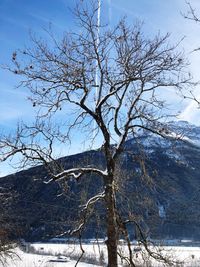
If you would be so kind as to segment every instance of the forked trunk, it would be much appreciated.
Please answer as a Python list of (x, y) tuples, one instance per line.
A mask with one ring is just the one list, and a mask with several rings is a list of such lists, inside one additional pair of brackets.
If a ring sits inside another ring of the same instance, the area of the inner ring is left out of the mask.
[(105, 191), (106, 197), (105, 196), (106, 206), (106, 213), (107, 233), (107, 241), (106, 241), (108, 256), (108, 267), (116, 267), (118, 266), (117, 259), (117, 228), (116, 221), (115, 202), (114, 190), (113, 188), (111, 180), (109, 184), (108, 182), (105, 187)]

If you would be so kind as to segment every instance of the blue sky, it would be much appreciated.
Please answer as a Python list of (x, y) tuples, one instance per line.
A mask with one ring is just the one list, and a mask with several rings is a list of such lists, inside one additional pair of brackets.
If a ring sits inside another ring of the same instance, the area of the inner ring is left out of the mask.
[[(126, 16), (130, 24), (138, 19), (144, 22), (144, 30), (147, 35), (155, 35), (159, 30), (163, 33), (170, 32), (172, 42), (176, 42), (185, 36), (182, 46), (191, 63), (191, 70), (196, 79), (200, 79), (199, 67), (200, 63), (200, 53), (189, 53), (195, 48), (200, 46), (200, 26), (192, 22), (186, 20), (181, 16), (181, 12), (186, 12), (187, 6), (184, 0), (102, 0), (101, 17), (103, 21), (107, 20), (111, 25), (117, 22), (119, 18)], [(29, 36), (31, 31), (41, 36), (45, 35), (44, 30), (51, 23), (58, 37), (62, 35), (63, 31), (68, 31), (74, 27), (74, 19), (70, 10), (74, 7), (76, 1), (70, 0), (0, 0), (0, 65), (6, 64), (11, 62), (12, 52), (18, 49), (30, 44)], [(24, 88), (15, 88), (18, 83), (16, 76), (0, 68), (0, 132), (6, 132), (14, 130), (16, 123), (21, 120), (31, 121), (33, 117), (33, 111), (31, 105), (26, 100), (28, 94)], [(182, 106), (182, 119), (186, 119), (194, 123), (200, 124), (200, 115), (194, 103), (186, 102)], [(200, 0), (190, 0), (191, 4), (200, 12)], [(67, 152), (74, 153), (80, 151), (80, 146), (77, 142), (77, 146)], [(9, 168), (5, 164), (0, 171), (0, 175), (6, 173)], [(171, 102), (175, 102), (177, 97), (171, 96)], [(200, 95), (197, 88), (196, 95)]]

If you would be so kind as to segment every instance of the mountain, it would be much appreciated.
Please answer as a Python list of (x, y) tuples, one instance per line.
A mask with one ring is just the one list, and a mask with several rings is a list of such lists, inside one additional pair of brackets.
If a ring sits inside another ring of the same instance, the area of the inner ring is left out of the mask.
[[(123, 154), (120, 159), (116, 185), (117, 191), (117, 206), (121, 209), (123, 217), (130, 211), (140, 222), (145, 231), (153, 238), (185, 238), (200, 239), (200, 170), (199, 166), (200, 160), (200, 128), (183, 121), (169, 123), (162, 133), (166, 138), (145, 132), (139, 133), (137, 138), (129, 138), (125, 145)], [(36, 240), (47, 239), (68, 230), (77, 223), (79, 216), (79, 208), (88, 198), (101, 191), (102, 185), (101, 179), (92, 175), (88, 177), (83, 177), (80, 182), (71, 181), (67, 184), (64, 180), (57, 183), (44, 184), (44, 180), (48, 178), (44, 166), (38, 166), (0, 179), (0, 187), (12, 194), (12, 198), (7, 209), (6, 218), (15, 228), (14, 234), (29, 240)], [(66, 168), (83, 165), (98, 166), (104, 167), (105, 163), (101, 149), (89, 151), (68, 157), (59, 158), (59, 162)], [(91, 215), (89, 226), (85, 232), (85, 237), (104, 236), (104, 222), (100, 219), (104, 212), (103, 206), (99, 205), (95, 208), (99, 211), (93, 216)], [(98, 230), (94, 231), (94, 224), (99, 224)], [(135, 231), (130, 229), (134, 239)]]

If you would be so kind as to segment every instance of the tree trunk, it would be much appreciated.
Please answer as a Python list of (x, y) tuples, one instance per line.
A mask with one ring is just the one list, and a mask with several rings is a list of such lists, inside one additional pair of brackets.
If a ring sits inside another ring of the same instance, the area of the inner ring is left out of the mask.
[(106, 208), (106, 212), (107, 232), (107, 241), (106, 241), (108, 256), (108, 267), (116, 267), (118, 266), (117, 259), (117, 231), (116, 218), (115, 205), (115, 201), (114, 190), (112, 185), (113, 181), (113, 179), (110, 179), (109, 183), (107, 180), (105, 187), (105, 194)]

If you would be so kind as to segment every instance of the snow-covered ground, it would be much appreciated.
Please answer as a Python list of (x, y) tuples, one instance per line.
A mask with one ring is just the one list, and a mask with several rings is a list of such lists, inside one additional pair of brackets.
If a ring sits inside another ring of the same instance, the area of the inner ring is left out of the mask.
[[(12, 259), (8, 259), (8, 260), (5, 265), (1, 264), (0, 265), (2, 267), (51, 267), (71, 267), (75, 266), (76, 262), (75, 260), (72, 260), (67, 257), (62, 256), (44, 255), (28, 253), (24, 253), (24, 252), (18, 249), (16, 249), (17, 256), (16, 256)], [(90, 264), (82, 262), (80, 262), (78, 266), (81, 267), (97, 267), (97, 266)]]
[[(14, 250), (18, 256), (17, 256), (11, 260), (8, 260), (7, 266), (10, 267), (59, 267), (63, 266), (70, 267), (75, 266), (76, 260), (81, 254), (80, 246), (72, 244), (60, 244), (38, 243), (30, 244), (27, 248), (28, 253), (24, 252), (18, 248)], [(200, 267), (200, 247), (167, 246), (165, 247), (157, 247), (157, 251), (162, 253), (169, 258), (180, 263), (175, 266), (186, 267)], [(102, 260), (101, 266), (105, 265), (103, 263), (106, 257), (106, 250), (105, 245), (101, 244), (83, 244), (83, 248), (86, 253), (83, 260), (87, 262), (80, 262), (78, 266), (81, 267), (98, 267), (94, 264), (101, 260)], [(142, 259), (145, 257), (145, 260), (149, 260), (147, 256), (141, 255), (141, 251), (137, 251), (138, 247), (135, 248), (134, 254), (134, 258), (137, 263), (144, 267), (146, 266), (150, 266), (145, 264)], [(159, 267), (163, 265), (153, 261), (151, 266), (155, 267)], [(125, 246), (120, 247), (122, 254), (127, 252)], [(155, 251), (154, 247), (151, 249)]]

